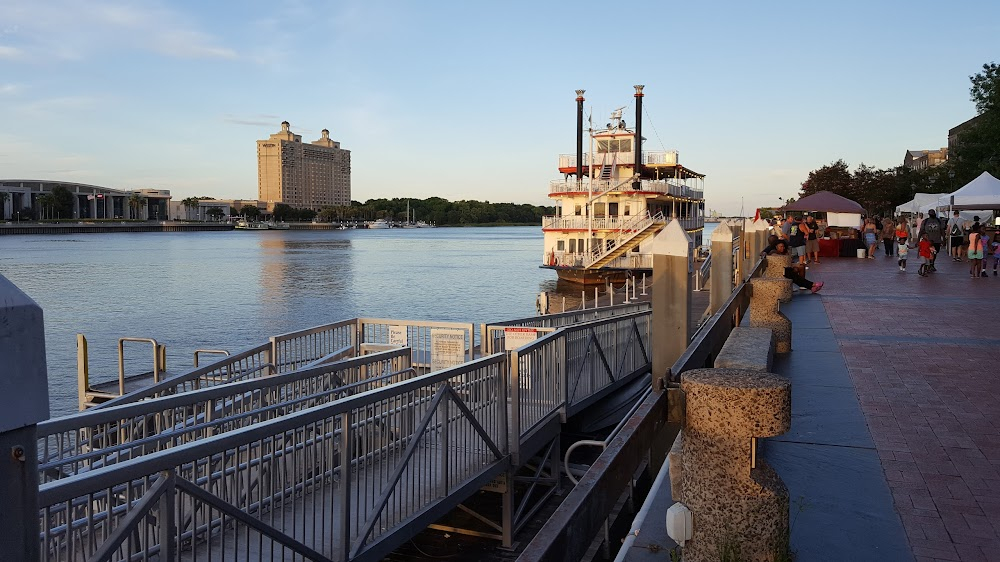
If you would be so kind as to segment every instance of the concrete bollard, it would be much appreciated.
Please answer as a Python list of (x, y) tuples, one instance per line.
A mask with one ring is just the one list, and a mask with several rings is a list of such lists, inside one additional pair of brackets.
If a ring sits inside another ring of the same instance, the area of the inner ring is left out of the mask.
[(0, 496), (3, 500), (3, 508), (0, 512), (0, 543), (7, 556), (0, 556), (4, 560), (38, 560), (39, 555), (38, 485), (37, 424), (49, 418), (49, 404), (43, 318), (41, 307), (0, 274), (0, 355), (6, 364), (0, 382), (0, 395), (8, 398), (0, 414)]
[(779, 300), (786, 283), (791, 283), (788, 279), (756, 278), (750, 280), (752, 293), (749, 308), (749, 319), (750, 327), (771, 329), (774, 335), (775, 347), (775, 352), (779, 354), (791, 352), (791, 322), (779, 309)]
[(780, 302), (786, 303), (791, 301), (793, 294), (793, 290), (792, 281), (784, 277), (785, 268), (791, 267), (793, 262), (793, 256), (789, 255), (784, 255), (770, 254), (766, 260), (766, 266), (763, 273), (763, 277), (771, 279), (778, 279), (786, 282), (779, 297)]
[(732, 293), (733, 289), (734, 271), (732, 255), (733, 251), (733, 233), (729, 226), (724, 222), (718, 225), (712, 234), (710, 244), (712, 260), (709, 282), (710, 291), (709, 298), (709, 313), (714, 314), (719, 310)]
[[(743, 560), (770, 562), (783, 547), (786, 551), (789, 528), (789, 498), (787, 488), (773, 469), (757, 456), (756, 438), (780, 435), (788, 431), (791, 419), (791, 388), (788, 379), (772, 373), (731, 369), (701, 369), (684, 372), (680, 385), (686, 400), (685, 424), (682, 436), (672, 449), (672, 458), (680, 451), (679, 500), (691, 511), (693, 520), (692, 538), (684, 544), (683, 557), (684, 562), (705, 562), (722, 560), (724, 551), (739, 549)], [(673, 476), (670, 490), (675, 490)]]
[(688, 346), (690, 335), (692, 257), (693, 243), (677, 220), (673, 220), (655, 236), (652, 245), (653, 258), (652, 305), (652, 335), (656, 340), (652, 345), (652, 367), (653, 389), (660, 390), (659, 381), (667, 372)]

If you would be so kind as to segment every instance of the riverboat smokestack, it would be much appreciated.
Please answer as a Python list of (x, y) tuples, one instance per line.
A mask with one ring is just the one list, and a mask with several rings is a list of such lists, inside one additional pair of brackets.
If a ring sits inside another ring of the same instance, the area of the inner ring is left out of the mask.
[(642, 156), (641, 148), (642, 138), (642, 107), (643, 91), (644, 85), (634, 85), (636, 92), (634, 95), (636, 101), (635, 130), (635, 166), (634, 171), (637, 177), (633, 184), (633, 188), (638, 191), (641, 185), (640, 178), (641, 178)]
[(585, 100), (583, 96), (586, 90), (576, 90), (577, 113), (576, 160), (576, 174), (578, 182), (582, 181), (583, 165), (583, 103)]

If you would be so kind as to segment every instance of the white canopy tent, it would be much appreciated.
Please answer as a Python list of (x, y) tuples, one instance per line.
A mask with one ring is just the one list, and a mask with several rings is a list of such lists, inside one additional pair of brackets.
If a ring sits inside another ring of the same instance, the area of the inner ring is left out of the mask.
[(924, 207), (929, 208), (936, 206), (938, 200), (942, 195), (939, 193), (916, 193), (914, 199), (906, 203), (904, 203), (896, 207), (896, 214), (907, 213), (915, 215), (919, 212), (927, 212)]
[(984, 171), (981, 175), (956, 191), (938, 198), (938, 208), (948, 207), (960, 210), (971, 210), (1000, 209), (1000, 181), (989, 173)]

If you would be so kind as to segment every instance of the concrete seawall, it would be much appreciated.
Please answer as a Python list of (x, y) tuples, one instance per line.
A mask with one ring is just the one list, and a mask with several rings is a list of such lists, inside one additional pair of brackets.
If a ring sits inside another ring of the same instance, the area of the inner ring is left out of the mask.
[(235, 229), (232, 224), (210, 223), (152, 222), (128, 222), (124, 223), (69, 223), (47, 224), (29, 224), (17, 223), (0, 225), (0, 235), (60, 234), (133, 232), (184, 232), (207, 231), (227, 231)]

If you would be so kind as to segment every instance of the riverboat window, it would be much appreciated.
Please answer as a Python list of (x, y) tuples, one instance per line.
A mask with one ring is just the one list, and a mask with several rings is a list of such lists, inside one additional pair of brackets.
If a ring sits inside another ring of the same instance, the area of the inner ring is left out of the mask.
[(577, 240), (577, 252), (582, 253), (585, 251), (584, 243), (584, 239), (581, 238)]
[(594, 203), (593, 209), (595, 217), (605, 217), (605, 203)]
[(579, 216), (580, 215), (582, 214), (582, 210), (581, 205), (576, 205), (575, 208), (575, 215)]
[[(569, 242), (569, 253), (576, 253), (576, 239), (570, 239)], [(559, 241), (560, 246), (562, 243), (562, 241)]]
[(599, 140), (597, 143), (598, 153), (632, 153), (632, 139), (610, 139), (608, 140)]
[(617, 203), (609, 203), (608, 206), (608, 210), (609, 216), (617, 216), (619, 213), (619, 204)]
[(565, 241), (563, 240), (558, 240), (557, 243), (557, 251), (561, 252), (565, 250)]
[(630, 216), (631, 206), (630, 204), (625, 204), (624, 207), (624, 216)]

